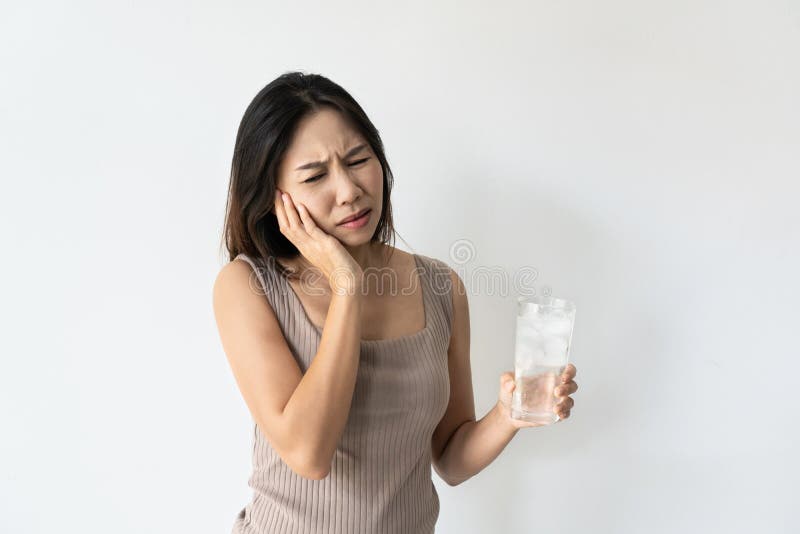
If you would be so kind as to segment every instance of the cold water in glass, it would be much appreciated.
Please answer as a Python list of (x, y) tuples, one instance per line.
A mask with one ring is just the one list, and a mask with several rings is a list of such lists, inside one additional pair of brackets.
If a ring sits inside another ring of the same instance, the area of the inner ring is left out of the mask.
[(576, 309), (572, 302), (562, 299), (550, 297), (518, 297), (515, 350), (515, 378), (516, 386), (512, 396), (511, 416), (516, 419), (550, 425), (559, 419), (554, 410), (558, 400), (554, 395), (554, 389), (560, 382), (560, 377), (568, 362), (569, 353)]

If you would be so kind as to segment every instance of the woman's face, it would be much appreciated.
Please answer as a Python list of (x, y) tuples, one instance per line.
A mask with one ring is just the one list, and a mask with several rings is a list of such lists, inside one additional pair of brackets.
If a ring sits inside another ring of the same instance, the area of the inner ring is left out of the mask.
[[(368, 242), (375, 231), (381, 214), (383, 190), (383, 173), (381, 165), (370, 146), (355, 128), (351, 126), (339, 112), (328, 108), (323, 109), (302, 119), (278, 169), (278, 189), (289, 194), (294, 202), (305, 206), (318, 226), (347, 245), (354, 246)], [(340, 221), (364, 209), (371, 209), (367, 224), (359, 228), (348, 228), (341, 225)]]

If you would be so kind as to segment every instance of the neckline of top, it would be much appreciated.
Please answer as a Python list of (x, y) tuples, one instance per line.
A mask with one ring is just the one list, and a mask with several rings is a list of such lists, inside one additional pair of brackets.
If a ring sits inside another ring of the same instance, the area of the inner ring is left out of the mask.
[[(431, 319), (429, 305), (429, 298), (427, 284), (427, 270), (425, 266), (421, 266), (421, 260), (416, 253), (412, 253), (417, 269), (421, 269), (426, 273), (424, 276), (417, 270), (417, 278), (420, 283), (423, 299), (424, 327), (420, 330), (414, 333), (392, 338), (376, 339), (360, 339), (361, 345), (370, 345), (387, 344), (407, 341), (415, 339), (424, 335), (431, 329)], [(299, 309), (305, 323), (309, 326), (317, 333), (318, 337), (322, 335), (322, 328), (320, 328), (310, 320), (301, 301), (288, 281), (279, 272), (275, 271), (276, 277), (280, 279), (296, 305)]]

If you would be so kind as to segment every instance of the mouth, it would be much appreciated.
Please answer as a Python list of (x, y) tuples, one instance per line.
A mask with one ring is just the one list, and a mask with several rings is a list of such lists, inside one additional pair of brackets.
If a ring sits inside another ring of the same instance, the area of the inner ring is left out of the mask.
[(369, 208), (368, 208), (358, 212), (358, 213), (343, 220), (338, 223), (340, 225), (358, 220), (371, 211)]

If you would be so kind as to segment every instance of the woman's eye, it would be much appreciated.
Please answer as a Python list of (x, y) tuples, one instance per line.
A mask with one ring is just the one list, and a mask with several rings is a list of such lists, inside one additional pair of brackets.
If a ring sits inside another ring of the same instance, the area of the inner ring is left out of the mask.
[[(311, 177), (304, 181), (304, 183), (311, 183), (316, 181), (323, 177), (325, 173), (319, 175)], [(359, 165), (365, 162), (371, 158), (363, 158), (363, 159), (355, 161), (349, 164), (352, 166)]]

